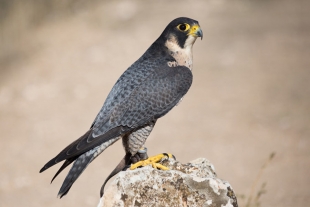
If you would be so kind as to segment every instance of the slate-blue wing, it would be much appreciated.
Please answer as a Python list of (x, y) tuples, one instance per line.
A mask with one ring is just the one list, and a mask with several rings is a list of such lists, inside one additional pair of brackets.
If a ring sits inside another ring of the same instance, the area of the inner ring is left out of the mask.
[(165, 66), (161, 66), (163, 67), (156, 68), (152, 74), (138, 87), (133, 91), (130, 97), (127, 101), (127, 105), (128, 109), (126, 111), (122, 116), (118, 118), (118, 125), (124, 126), (132, 128), (136, 128), (144, 125), (163, 116), (175, 106), (186, 93), (190, 87), (192, 82), (192, 74), (190, 70), (186, 67), (182, 66), (173, 67)]

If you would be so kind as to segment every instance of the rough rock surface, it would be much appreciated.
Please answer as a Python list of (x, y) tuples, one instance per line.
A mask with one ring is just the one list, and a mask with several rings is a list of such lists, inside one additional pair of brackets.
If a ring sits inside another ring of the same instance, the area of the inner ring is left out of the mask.
[(150, 166), (137, 169), (124, 171), (119, 173), (111, 184), (106, 190), (105, 195), (101, 199), (98, 207), (108, 207), (115, 206), (119, 207), (140, 206), (165, 206), (169, 207), (176, 206), (218, 207), (238, 207), (237, 200), (232, 188), (229, 183), (218, 178), (217, 177), (213, 166), (206, 158), (200, 158), (183, 165), (179, 162), (172, 159), (162, 161), (162, 164), (170, 168), (170, 170), (165, 171), (154, 169)]

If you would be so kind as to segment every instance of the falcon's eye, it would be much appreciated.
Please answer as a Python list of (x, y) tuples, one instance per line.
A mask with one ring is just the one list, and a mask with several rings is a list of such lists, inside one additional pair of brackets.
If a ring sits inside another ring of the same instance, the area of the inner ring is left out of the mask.
[(187, 31), (190, 27), (191, 26), (185, 23), (184, 24), (180, 24), (176, 27), (181, 31)]
[(182, 23), (179, 27), (180, 30), (184, 31), (186, 28), (187, 27), (183, 24)]

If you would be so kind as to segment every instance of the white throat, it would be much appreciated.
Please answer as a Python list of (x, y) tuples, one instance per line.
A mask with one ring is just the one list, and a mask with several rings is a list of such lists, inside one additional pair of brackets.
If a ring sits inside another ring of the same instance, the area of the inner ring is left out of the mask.
[(171, 55), (176, 59), (177, 65), (185, 66), (192, 70), (193, 66), (193, 61), (192, 48), (196, 38), (191, 35), (190, 34), (185, 42), (184, 47), (185, 48), (181, 48), (178, 44), (177, 40), (176, 40), (175, 36), (171, 36), (167, 41), (165, 44), (165, 45), (168, 49)]

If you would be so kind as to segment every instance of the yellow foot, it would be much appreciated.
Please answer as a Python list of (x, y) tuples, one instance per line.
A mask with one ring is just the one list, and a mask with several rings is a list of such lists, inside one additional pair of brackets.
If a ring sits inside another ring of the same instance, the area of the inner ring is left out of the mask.
[(168, 170), (170, 169), (166, 167), (161, 164), (157, 163), (159, 162), (164, 158), (174, 158), (173, 154), (163, 153), (152, 157), (150, 157), (148, 159), (140, 161), (136, 163), (131, 165), (130, 169), (132, 170), (142, 166), (152, 165), (153, 168), (155, 168), (163, 170)]

